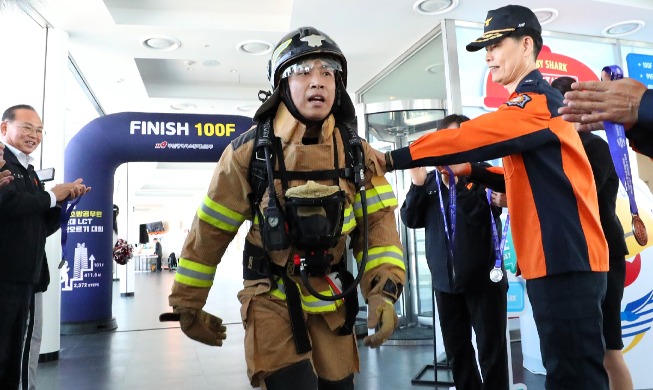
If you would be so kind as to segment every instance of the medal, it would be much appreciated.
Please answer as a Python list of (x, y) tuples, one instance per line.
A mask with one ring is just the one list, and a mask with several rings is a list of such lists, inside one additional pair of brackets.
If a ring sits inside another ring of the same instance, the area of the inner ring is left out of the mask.
[(492, 212), (492, 208), (491, 195), (492, 191), (488, 189), (487, 196), (488, 203), (490, 206), (490, 222), (492, 230), (492, 239), (495, 255), (495, 263), (494, 267), (490, 272), (490, 280), (495, 283), (497, 283), (502, 280), (503, 276), (502, 264), (503, 262), (503, 253), (510, 223), (510, 216), (508, 215), (504, 226), (501, 239), (499, 241), (498, 232), (495, 223), (494, 216)]
[[(623, 124), (606, 121), (603, 122), (608, 143), (615, 170), (628, 196), (630, 205), (630, 210), (632, 217), (632, 230), (636, 240), (640, 246), (646, 245), (648, 238), (645, 225), (638, 215), (638, 210), (634, 191), (634, 187), (627, 148), (627, 141)], [(609, 76), (611, 80), (623, 79), (623, 72), (618, 65), (604, 67), (602, 72)]]
[(503, 276), (503, 273), (501, 269), (499, 268), (493, 268), (490, 272), (490, 279), (492, 282), (497, 283), (502, 280)]
[(632, 214), (632, 230), (635, 238), (637, 242), (640, 246), (645, 246), (648, 241), (648, 237), (646, 227), (641, 218), (636, 214)]

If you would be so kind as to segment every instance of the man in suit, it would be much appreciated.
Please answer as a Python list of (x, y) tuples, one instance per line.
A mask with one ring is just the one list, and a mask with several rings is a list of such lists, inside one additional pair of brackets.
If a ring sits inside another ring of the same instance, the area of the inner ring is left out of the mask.
[(29, 312), (35, 285), (39, 282), (45, 250), (46, 237), (55, 232), (59, 228), (60, 202), (81, 196), (91, 190), (83, 184), (81, 178), (73, 182), (55, 185), (51, 190), (45, 191), (32, 165), (34, 158), (29, 155), (40, 146), (43, 136), (43, 124), (37, 112), (30, 105), (17, 105), (9, 108), (3, 113), (0, 125), (0, 135), (5, 146), (4, 153), (5, 169), (11, 172), (14, 180), (0, 188), (0, 267), (3, 271), (0, 275), (0, 294), (3, 298), (3, 303), (0, 307), (0, 382), (4, 388), (17, 389), (20, 381), (22, 354)]

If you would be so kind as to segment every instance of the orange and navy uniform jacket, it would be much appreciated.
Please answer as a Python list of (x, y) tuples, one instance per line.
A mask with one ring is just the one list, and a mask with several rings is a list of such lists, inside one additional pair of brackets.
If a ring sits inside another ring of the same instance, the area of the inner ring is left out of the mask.
[(461, 124), (460, 129), (441, 130), (421, 137), (408, 147), (392, 151), (391, 155), (395, 168), (403, 169), (421, 166), (447, 165), (472, 161), (482, 161), (503, 157), (506, 191), (511, 218), (514, 245), (519, 268), (523, 277), (529, 279), (577, 271), (608, 271), (608, 247), (600, 224), (595, 184), (591, 168), (578, 134), (571, 123), (563, 121), (557, 112), (562, 105), (562, 96), (545, 81), (538, 70), (534, 70), (521, 81), (506, 103), (497, 110)]
[(630, 140), (630, 144), (634, 151), (652, 158), (653, 158), (653, 90), (647, 90), (642, 97), (638, 112), (638, 122), (630, 129), (626, 133), (626, 137)]

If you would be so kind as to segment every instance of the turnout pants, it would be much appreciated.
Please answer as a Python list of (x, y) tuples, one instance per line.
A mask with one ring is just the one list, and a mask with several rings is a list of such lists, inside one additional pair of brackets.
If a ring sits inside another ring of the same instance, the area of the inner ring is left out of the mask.
[(253, 387), (264, 385), (264, 379), (290, 366), (311, 368), (321, 382), (326, 381), (335, 382), (344, 380), (359, 371), (359, 361), (355, 335), (339, 336), (337, 331), (344, 322), (344, 305), (336, 312), (321, 314), (304, 314), (306, 326), (312, 348), (309, 352), (302, 354), (296, 353), (286, 302), (266, 293), (255, 295), (249, 294), (245, 289), (238, 294), (241, 305), (241, 314), (246, 331), (245, 340), (245, 354), (249, 378)]

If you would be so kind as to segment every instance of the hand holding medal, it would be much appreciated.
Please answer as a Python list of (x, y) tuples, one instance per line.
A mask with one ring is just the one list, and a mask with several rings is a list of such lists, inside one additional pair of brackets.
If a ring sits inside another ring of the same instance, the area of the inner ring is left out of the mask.
[[(634, 193), (634, 189), (628, 154), (625, 130), (623, 124), (604, 121), (604, 125), (611, 155), (615, 168), (617, 174), (628, 195), (630, 204), (630, 209), (632, 217), (632, 230), (635, 238), (640, 246), (645, 246), (648, 241), (648, 237), (645, 225), (639, 216)], [(603, 67), (601, 76), (602, 80), (617, 80), (623, 78), (623, 70), (617, 65)]]

